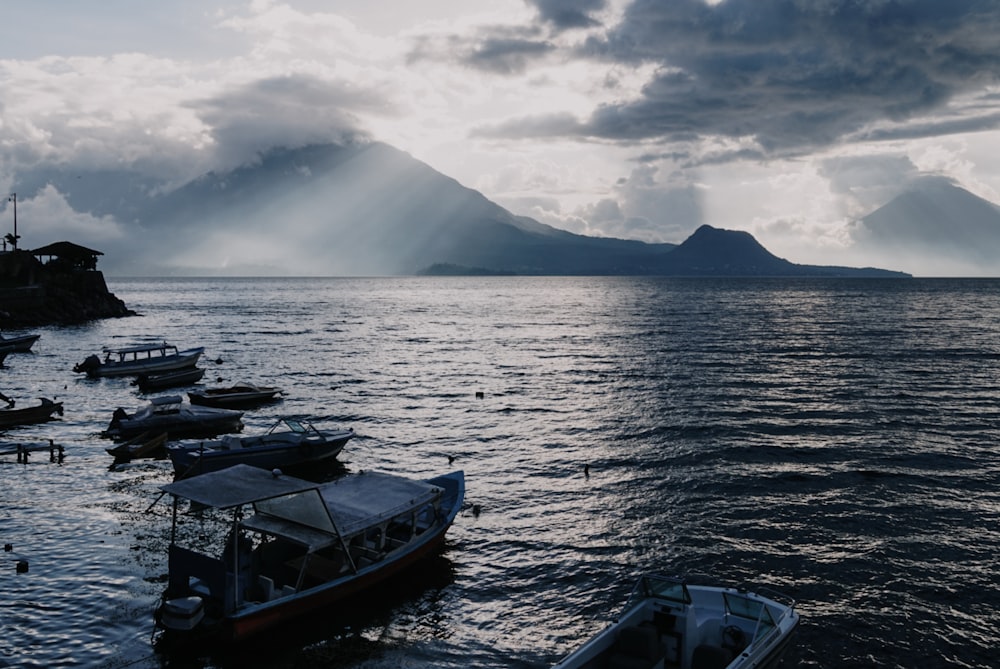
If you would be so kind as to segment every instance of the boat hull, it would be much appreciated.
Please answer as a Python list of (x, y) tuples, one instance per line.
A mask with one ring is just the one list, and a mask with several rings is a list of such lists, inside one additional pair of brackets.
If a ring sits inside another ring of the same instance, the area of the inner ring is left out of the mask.
[(115, 361), (100, 363), (97, 367), (79, 368), (78, 371), (84, 371), (90, 378), (128, 376), (137, 376), (143, 374), (153, 374), (181, 370), (195, 366), (203, 352), (204, 348), (196, 348), (175, 354), (139, 360), (121, 362)]
[[(156, 613), (157, 624), (176, 640), (208, 637), (220, 641), (242, 641), (311, 612), (357, 594), (404, 571), (441, 550), (447, 533), (462, 507), (465, 492), (464, 475), (459, 471), (423, 482), (442, 489), (435, 522), (424, 531), (411, 538), (405, 545), (393, 550), (383, 558), (360, 567), (355, 571), (344, 571), (323, 582), (286, 594), (276, 595), (265, 601), (249, 601), (222, 615), (218, 608), (233, 595), (232, 571), (226, 573), (223, 581), (223, 565), (218, 561), (172, 544), (169, 561), (170, 583), (178, 587), (169, 587)], [(197, 592), (188, 585), (190, 581), (203, 578), (214, 596), (202, 596), (206, 611), (215, 608), (215, 612), (191, 627), (186, 619), (170, 626), (172, 620), (166, 613), (190, 601)], [(173, 487), (185, 485), (179, 481)], [(211, 488), (218, 487), (213, 480)]]
[(205, 370), (196, 366), (184, 369), (154, 374), (143, 374), (138, 377), (135, 383), (139, 388), (141, 392), (151, 392), (164, 389), (194, 384), (204, 376)]
[(441, 550), (447, 526), (433, 537), (405, 555), (361, 573), (342, 583), (332, 583), (326, 586), (271, 602), (258, 609), (228, 618), (228, 637), (235, 642), (255, 636), (282, 623), (312, 611), (332, 604), (363, 591), (403, 571)]
[(276, 401), (282, 391), (276, 388), (239, 390), (235, 389), (207, 389), (188, 393), (189, 400), (192, 404), (220, 408), (248, 408)]
[(552, 669), (594, 669), (616, 663), (625, 658), (640, 658), (644, 666), (709, 666), (721, 669), (759, 669), (778, 666), (799, 622), (793, 603), (777, 593), (765, 595), (739, 589), (714, 586), (690, 585), (678, 579), (653, 575), (641, 578), (620, 617), (555, 665)]
[(43, 399), (41, 405), (19, 409), (0, 409), (0, 427), (5, 427), (46, 422), (53, 419), (54, 414), (63, 415), (63, 403)]
[(10, 347), (10, 352), (29, 352), (35, 342), (39, 339), (41, 335), (27, 335), (11, 337), (0, 337), (0, 349)]
[[(350, 439), (354, 436), (353, 432), (348, 431), (335, 438), (328, 439), (320, 443), (307, 441), (286, 444), (222, 448), (217, 444), (209, 448), (197, 446), (177, 445), (169, 447), (168, 452), (176, 474), (180, 476), (191, 475), (220, 470), (240, 463), (267, 469), (280, 468), (289, 469), (327, 462), (336, 458)], [(252, 437), (241, 441), (253, 441)]]

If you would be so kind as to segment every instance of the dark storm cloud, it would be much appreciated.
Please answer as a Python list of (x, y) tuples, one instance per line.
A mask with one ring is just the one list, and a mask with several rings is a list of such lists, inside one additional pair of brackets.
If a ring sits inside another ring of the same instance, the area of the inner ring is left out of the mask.
[(341, 143), (363, 141), (369, 139), (354, 113), (378, 108), (385, 112), (386, 101), (377, 91), (361, 89), (352, 84), (331, 82), (304, 75), (293, 75), (259, 80), (191, 105), (210, 128), (211, 135), (216, 141), (217, 158), (221, 166), (235, 166), (254, 159), (258, 153), (277, 146), (293, 148), (315, 143)]
[(558, 30), (592, 27), (598, 25), (597, 21), (591, 17), (591, 13), (604, 9), (606, 4), (605, 0), (527, 0), (528, 4), (535, 6), (541, 19)]
[(542, 36), (541, 31), (533, 27), (487, 26), (469, 35), (424, 36), (418, 39), (408, 55), (408, 62), (412, 64), (424, 60), (443, 62), (454, 62), (475, 69), (501, 75), (520, 74), (526, 70), (530, 62), (554, 51), (556, 47)]
[[(914, 130), (934, 136), (945, 128), (929, 121), (931, 116), (958, 95), (975, 91), (997, 82), (1000, 69), (1000, 3), (988, 0), (729, 0), (712, 6), (701, 0), (637, 0), (628, 6), (619, 24), (581, 44), (578, 52), (590, 58), (634, 66), (653, 65), (657, 72), (635, 99), (600, 106), (578, 130), (581, 135), (624, 141), (654, 140), (677, 141), (690, 136), (752, 138), (766, 153), (795, 152), (833, 143), (880, 122), (898, 123), (928, 119)], [(998, 127), (993, 109), (979, 109), (976, 120), (963, 121), (970, 129)], [(516, 122), (490, 131), (517, 135)]]

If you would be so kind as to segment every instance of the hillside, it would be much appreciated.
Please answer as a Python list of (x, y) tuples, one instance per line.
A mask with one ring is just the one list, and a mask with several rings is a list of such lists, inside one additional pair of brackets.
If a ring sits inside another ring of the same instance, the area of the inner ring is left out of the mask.
[[(926, 180), (855, 223), (852, 233), (856, 248), (871, 255), (890, 254), (911, 271), (927, 275), (939, 270), (951, 274), (955, 273), (951, 268), (971, 268), (979, 273), (1000, 276), (1000, 207), (944, 180)], [(959, 274), (969, 274), (958, 269)]]
[(91, 173), (81, 178), (58, 172), (23, 174), (16, 188), (27, 196), (51, 182), (75, 210), (119, 221), (126, 234), (96, 244), (87, 239), (74, 239), (80, 244), (92, 244), (103, 250), (102, 269), (113, 276), (217, 275), (238, 276), (348, 276), (409, 275), (425, 272), (550, 275), (725, 275), (774, 276), (879, 274), (874, 270), (796, 265), (769, 254), (750, 235), (702, 228), (680, 246), (577, 235), (514, 214), (405, 153), (379, 142), (353, 145), (321, 145), (268, 151), (256, 162), (231, 171), (208, 173), (175, 189), (118, 173)]

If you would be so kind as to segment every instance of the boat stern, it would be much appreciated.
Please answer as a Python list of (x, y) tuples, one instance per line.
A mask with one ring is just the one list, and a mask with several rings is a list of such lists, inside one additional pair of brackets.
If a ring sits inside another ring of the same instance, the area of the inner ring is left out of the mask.
[(168, 630), (185, 632), (195, 630), (205, 617), (205, 603), (201, 597), (193, 595), (169, 599), (165, 599), (161, 604), (157, 612), (157, 621), (164, 628)]

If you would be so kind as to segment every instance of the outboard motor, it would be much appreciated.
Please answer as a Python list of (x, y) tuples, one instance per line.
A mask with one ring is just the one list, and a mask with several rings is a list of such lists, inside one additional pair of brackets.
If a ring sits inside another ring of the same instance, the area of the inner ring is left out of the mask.
[(89, 356), (82, 362), (74, 366), (73, 371), (78, 373), (81, 372), (86, 372), (98, 368), (101, 364), (100, 358), (96, 355), (93, 354)]

